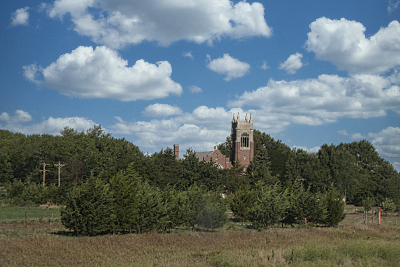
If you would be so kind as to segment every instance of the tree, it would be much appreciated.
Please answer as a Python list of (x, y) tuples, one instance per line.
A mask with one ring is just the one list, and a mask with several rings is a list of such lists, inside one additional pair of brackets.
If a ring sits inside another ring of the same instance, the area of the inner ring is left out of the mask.
[(78, 235), (86, 235), (91, 236), (108, 233), (113, 230), (113, 223), (115, 220), (115, 216), (113, 206), (113, 196), (109, 185), (104, 184), (100, 179), (93, 177), (80, 186), (76, 186), (68, 195), (66, 200), (65, 207), (61, 207), (61, 222), (66, 228), (74, 231)]
[(257, 228), (263, 228), (267, 227), (284, 220), (286, 215), (285, 213), (287, 208), (289, 204), (287, 198), (287, 190), (282, 191), (278, 185), (272, 186), (266, 186), (261, 183), (257, 184), (256, 200), (253, 206), (249, 211), (249, 218), (253, 224)]
[(250, 185), (246, 187), (242, 187), (229, 197), (230, 203), (230, 207), (235, 216), (235, 217), (239, 217), (243, 220), (248, 220), (249, 218), (249, 211), (252, 207), (256, 200), (256, 195), (255, 191), (250, 189)]
[(213, 230), (217, 228), (221, 228), (227, 220), (227, 213), (226, 215), (227, 208), (226, 204), (224, 200), (219, 193), (207, 193), (203, 198), (203, 205), (198, 215), (197, 222), (200, 225), (206, 228)]
[(274, 176), (271, 175), (270, 168), (270, 160), (268, 156), (267, 150), (260, 144), (259, 144), (254, 156), (254, 157), (249, 166), (247, 169), (247, 176), (248, 174), (250, 184), (254, 186), (258, 181), (263, 181), (265, 184), (272, 185), (276, 184), (280, 180)]
[(110, 180), (110, 188), (113, 193), (113, 207), (115, 216), (114, 229), (121, 231), (131, 231), (134, 227), (138, 218), (139, 206), (138, 208), (139, 201), (137, 198), (137, 194), (141, 183), (140, 179), (137, 174), (133, 171), (121, 171)]
[(323, 203), (327, 210), (327, 217), (319, 222), (329, 226), (336, 227), (345, 217), (344, 209), (345, 205), (342, 199), (342, 195), (341, 194), (335, 191), (331, 190), (326, 193), (322, 199)]
[(282, 223), (291, 224), (289, 225), (298, 224), (304, 224), (310, 222), (318, 223), (326, 218), (326, 208), (319, 200), (316, 194), (312, 193), (309, 189), (305, 190), (303, 186), (301, 186), (300, 182), (296, 182), (296, 183), (288, 188), (288, 195), (287, 199), (289, 204), (286, 210), (286, 216)]

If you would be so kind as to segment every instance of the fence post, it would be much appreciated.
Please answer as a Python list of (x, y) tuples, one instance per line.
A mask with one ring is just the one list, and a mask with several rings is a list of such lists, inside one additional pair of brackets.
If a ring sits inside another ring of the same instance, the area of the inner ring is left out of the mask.
[(358, 210), (357, 209), (355, 210), (356, 216), (356, 224), (358, 221)]
[(378, 217), (378, 225), (382, 224), (381, 223), (381, 209), (379, 206)]

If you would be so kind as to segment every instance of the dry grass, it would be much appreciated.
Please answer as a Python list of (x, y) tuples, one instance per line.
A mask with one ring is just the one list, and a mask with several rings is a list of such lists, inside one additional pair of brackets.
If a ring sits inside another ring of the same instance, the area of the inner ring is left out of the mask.
[[(94, 237), (80, 237), (68, 236), (60, 223), (37, 223), (31, 224), (25, 229), (22, 224), (6, 224), (0, 225), (0, 266), (7, 266), (286, 266), (290, 265), (297, 266), (399, 266), (400, 258), (400, 227), (394, 224), (372, 225), (365, 226), (360, 217), (356, 223), (355, 216), (350, 213), (338, 228), (273, 228), (260, 232), (247, 229), (242, 225), (230, 222), (225, 228), (215, 232), (191, 232), (184, 230), (169, 234), (144, 234), (110, 235)], [(388, 217), (387, 221), (395, 221), (397, 217)]]

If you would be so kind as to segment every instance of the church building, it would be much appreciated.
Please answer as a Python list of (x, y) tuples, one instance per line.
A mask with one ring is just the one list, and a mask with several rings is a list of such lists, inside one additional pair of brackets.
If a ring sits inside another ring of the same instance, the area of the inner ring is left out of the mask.
[[(237, 119), (233, 116), (231, 131), (231, 153), (230, 158), (225, 156), (218, 149), (216, 144), (213, 151), (201, 152), (195, 152), (200, 161), (210, 162), (211, 160), (219, 166), (220, 168), (229, 169), (231, 168), (233, 162), (238, 161), (242, 164), (246, 170), (254, 156), (253, 129), (253, 124), (252, 113), (249, 120), (247, 114), (246, 114), (244, 122), (240, 120), (240, 115), (238, 112)], [(174, 147), (174, 151), (177, 161), (179, 158), (179, 145), (175, 144)]]

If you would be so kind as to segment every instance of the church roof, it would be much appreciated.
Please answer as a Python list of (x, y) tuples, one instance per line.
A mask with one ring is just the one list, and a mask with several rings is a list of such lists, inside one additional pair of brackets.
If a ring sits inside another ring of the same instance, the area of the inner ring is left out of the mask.
[(203, 159), (205, 158), (209, 155), (213, 153), (215, 151), (209, 151), (205, 152), (195, 152), (197, 157), (198, 157), (199, 161), (205, 160)]

